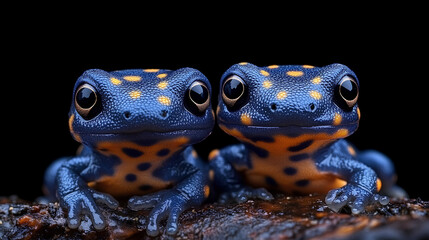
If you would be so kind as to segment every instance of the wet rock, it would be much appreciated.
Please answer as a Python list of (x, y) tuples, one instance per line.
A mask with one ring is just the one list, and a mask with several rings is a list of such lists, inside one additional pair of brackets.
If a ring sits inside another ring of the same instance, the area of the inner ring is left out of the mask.
[[(273, 202), (250, 200), (241, 204), (232, 204), (222, 205), (217, 203), (207, 204), (199, 208), (192, 209), (183, 213), (180, 219), (180, 229), (177, 236), (173, 237), (162, 234), (156, 238), (163, 239), (224, 239), (228, 238), (239, 239), (385, 239), (429, 239), (429, 202), (418, 199), (394, 199), (386, 206), (377, 205), (366, 209), (364, 213), (357, 215), (350, 214), (346, 209), (339, 213), (332, 212), (323, 202), (324, 196), (316, 195), (290, 197), (278, 194)], [(39, 204), (25, 202), (16, 198), (0, 198), (0, 239), (151, 239), (145, 235), (146, 216), (148, 211), (133, 212), (124, 207), (113, 210), (103, 208), (104, 215), (109, 219), (108, 227), (102, 231), (95, 231), (88, 218), (84, 219), (79, 229), (71, 230), (66, 225), (66, 216), (57, 203)]]

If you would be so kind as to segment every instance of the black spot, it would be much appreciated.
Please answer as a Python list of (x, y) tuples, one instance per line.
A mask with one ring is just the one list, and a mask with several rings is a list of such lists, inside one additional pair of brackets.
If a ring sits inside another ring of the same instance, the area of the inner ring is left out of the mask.
[(271, 186), (276, 187), (278, 186), (278, 183), (271, 177), (267, 176), (266, 178), (265, 176), (265, 180), (267, 184)]
[(157, 152), (157, 156), (165, 156), (169, 154), (170, 152), (170, 150), (165, 148), (163, 149), (161, 149), (161, 150)]
[(289, 147), (288, 150), (292, 152), (297, 152), (302, 150), (310, 146), (313, 142), (313, 140), (308, 140), (306, 141), (305, 141), (295, 146)]
[(138, 187), (139, 189), (139, 190), (143, 191), (147, 191), (152, 189), (153, 187), (149, 185), (145, 184), (146, 185), (142, 185)]
[(129, 182), (133, 182), (136, 181), (137, 177), (135, 174), (128, 174), (125, 176), (125, 180)]
[(151, 163), (141, 163), (137, 165), (137, 169), (140, 171), (144, 171), (150, 168), (151, 167)]
[(287, 175), (295, 175), (297, 173), (297, 169), (292, 167), (287, 167), (284, 169), (284, 173)]
[(246, 148), (247, 147), (257, 155), (259, 156), (257, 157), (263, 158), (267, 158), (269, 156), (269, 152), (266, 150), (255, 146), (250, 144), (246, 144)]
[(299, 180), (295, 182), (295, 185), (300, 187), (304, 187), (308, 185), (310, 182), (309, 180), (305, 179), (301, 180)]
[(143, 152), (140, 151), (132, 148), (123, 148), (122, 151), (127, 155), (130, 157), (139, 157), (144, 154), (143, 153)]
[(290, 161), (296, 162), (307, 159), (310, 157), (309, 154), (303, 153), (304, 154), (299, 154), (290, 156)]
[(248, 137), (251, 141), (256, 142), (258, 141), (265, 142), (269, 143), (274, 142), (274, 138), (266, 136), (256, 136), (252, 137)]
[(140, 139), (142, 140), (138, 140), (132, 141), (135, 143), (141, 146), (150, 146), (154, 145), (157, 141), (158, 140), (150, 139)]

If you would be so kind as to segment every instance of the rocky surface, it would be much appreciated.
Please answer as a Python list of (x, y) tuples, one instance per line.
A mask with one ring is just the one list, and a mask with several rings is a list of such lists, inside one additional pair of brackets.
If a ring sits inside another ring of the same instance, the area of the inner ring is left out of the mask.
[[(160, 234), (157, 239), (429, 239), (429, 202), (418, 199), (403, 200), (399, 199), (392, 199), (388, 205), (368, 208), (364, 213), (357, 215), (350, 214), (347, 209), (339, 213), (335, 213), (326, 207), (323, 201), (324, 196), (316, 195), (289, 197), (281, 195), (277, 195), (274, 201), (269, 202), (257, 200), (250, 200), (241, 204), (234, 204), (222, 205), (215, 203), (205, 205), (199, 208), (189, 210), (182, 214), (180, 221), (181, 225), (178, 235), (174, 237)], [(102, 210), (109, 220), (109, 225), (104, 231), (95, 231), (87, 218), (78, 230), (72, 230), (66, 227), (65, 214), (57, 203), (51, 203), (46, 205), (26, 202), (14, 197), (0, 198), (0, 239), (151, 239), (145, 235), (146, 211), (133, 212), (123, 207), (113, 211), (106, 208)]]

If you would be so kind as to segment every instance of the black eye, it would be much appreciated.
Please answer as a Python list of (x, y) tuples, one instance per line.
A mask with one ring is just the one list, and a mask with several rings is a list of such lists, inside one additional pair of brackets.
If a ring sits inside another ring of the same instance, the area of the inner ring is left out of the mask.
[(224, 102), (231, 111), (237, 110), (241, 107), (246, 103), (248, 99), (247, 88), (244, 81), (238, 76), (236, 75), (232, 75), (225, 80), (222, 89), (222, 98)]
[(208, 107), (210, 103), (210, 96), (209, 91), (207, 87), (204, 83), (199, 81), (194, 81), (188, 89), (186, 94), (185, 95), (185, 107), (192, 113), (196, 115), (203, 115), (205, 111)]
[(356, 103), (358, 98), (359, 92), (358, 85), (355, 79), (354, 80), (351, 76), (345, 75), (341, 80), (338, 86), (338, 93), (341, 98), (341, 99), (349, 108), (353, 107)]
[(93, 118), (98, 115), (101, 111), (101, 104), (97, 91), (91, 85), (87, 84), (82, 84), (77, 90), (75, 96), (75, 106), (76, 110), (85, 120), (89, 120)]

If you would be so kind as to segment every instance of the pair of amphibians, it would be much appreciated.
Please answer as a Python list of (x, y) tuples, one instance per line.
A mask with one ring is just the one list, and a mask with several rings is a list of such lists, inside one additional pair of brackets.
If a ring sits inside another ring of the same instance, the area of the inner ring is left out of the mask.
[[(394, 169), (390, 159), (375, 151), (359, 152), (344, 139), (357, 129), (360, 116), (360, 111), (356, 103), (359, 95), (359, 83), (355, 74), (346, 66), (339, 64), (317, 67), (306, 65), (296, 65), (259, 67), (249, 63), (241, 63), (232, 66), (224, 73), (220, 81), (219, 102), (215, 113), (211, 106), (211, 86), (207, 78), (199, 71), (191, 68), (184, 68), (173, 71), (156, 69), (137, 69), (108, 72), (96, 69), (86, 71), (76, 82), (73, 93), (73, 100), (69, 116), (69, 127), (73, 138), (82, 144), (81, 152), (76, 156), (59, 159), (48, 168), (45, 177), (45, 188), (48, 196), (53, 200), (58, 200), (68, 215), (67, 223), (70, 228), (78, 228), (84, 214), (90, 218), (95, 229), (106, 228), (106, 220), (99, 208), (99, 204), (104, 204), (111, 208), (119, 207), (117, 198), (127, 198), (130, 210), (152, 209), (148, 217), (147, 234), (153, 236), (159, 235), (161, 220), (166, 220), (166, 233), (173, 234), (177, 233), (179, 216), (185, 210), (202, 204), (216, 189), (216, 196), (222, 201), (243, 202), (250, 198), (269, 200), (274, 199), (269, 190), (294, 194), (319, 193), (326, 194), (326, 203), (332, 210), (338, 211), (347, 204), (353, 213), (360, 213), (367, 205), (375, 203), (388, 204), (388, 198), (378, 194), (380, 190), (386, 195), (396, 189)], [(209, 162), (200, 159), (192, 146), (208, 137), (215, 123), (215, 115), (221, 129), (242, 143), (213, 150), (209, 155)]]

